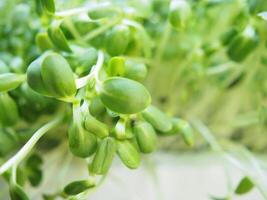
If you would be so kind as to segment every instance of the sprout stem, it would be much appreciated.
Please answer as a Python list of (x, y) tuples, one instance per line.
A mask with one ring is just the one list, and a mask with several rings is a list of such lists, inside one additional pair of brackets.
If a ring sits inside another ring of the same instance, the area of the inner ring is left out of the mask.
[(98, 58), (97, 62), (95, 66), (94, 72), (97, 85), (98, 83), (98, 86), (101, 82), (99, 78), (99, 74), (104, 61), (104, 55), (103, 51), (99, 50), (98, 54)]
[(76, 88), (79, 89), (87, 85), (88, 82), (93, 78), (95, 78), (98, 85), (99, 83), (100, 85), (99, 75), (99, 71), (100, 71), (104, 61), (104, 53), (100, 50), (98, 53), (98, 59), (96, 65), (93, 66), (91, 71), (88, 75), (78, 79), (76, 79)]
[(17, 183), (17, 165), (13, 165), (12, 167), (11, 180), (12, 183), (15, 184)]
[(28, 142), (19, 150), (17, 154), (16, 154), (12, 157), (5, 163), (0, 167), (0, 175), (4, 173), (8, 170), (13, 166), (15, 165), (16, 166), (24, 159), (34, 146), (43, 135), (51, 129), (58, 125), (62, 120), (64, 116), (60, 116), (58, 117), (46, 124), (35, 132)]
[(84, 40), (88, 42), (89, 41), (99, 35), (106, 31), (115, 25), (119, 23), (120, 19), (121, 18), (117, 19), (106, 24), (100, 27), (99, 28), (94, 30), (90, 32), (86, 35), (84, 36)]
[(94, 73), (89, 73), (89, 74), (81, 78), (77, 79), (76, 79), (75, 83), (76, 81), (76, 88), (79, 89), (85, 86), (88, 82), (90, 80), (94, 77)]
[(61, 18), (68, 17), (70, 16), (83, 14), (94, 10), (100, 7), (103, 8), (101, 7), (106, 7), (110, 6), (110, 3), (109, 2), (105, 2), (103, 3), (93, 4), (89, 5), (86, 7), (75, 8), (67, 10), (56, 12), (54, 16), (57, 18)]

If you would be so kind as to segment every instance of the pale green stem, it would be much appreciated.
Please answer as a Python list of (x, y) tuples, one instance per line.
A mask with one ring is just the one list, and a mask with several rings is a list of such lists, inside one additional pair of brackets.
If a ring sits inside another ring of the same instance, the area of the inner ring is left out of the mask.
[[(94, 73), (90, 72), (89, 74), (83, 77), (79, 78), (75, 80), (77, 90), (78, 89), (79, 89), (87, 85), (88, 82), (94, 77)], [(93, 67), (92, 70), (94, 67), (93, 65)]]
[(71, 16), (75, 15), (79, 15), (87, 13), (101, 7), (101, 8), (112, 5), (108, 2), (104, 2), (104, 3), (93, 4), (86, 7), (76, 8), (71, 9), (57, 12), (55, 13), (54, 17), (58, 18), (62, 18)]
[(208, 67), (207, 71), (206, 69), (206, 74), (209, 75), (215, 75), (223, 73), (232, 69), (238, 66), (236, 65), (232, 62), (226, 62), (228, 63), (224, 63), (216, 66)]
[(99, 78), (100, 74), (100, 71), (103, 65), (104, 61), (104, 55), (103, 51), (99, 50), (98, 55), (98, 59), (96, 64), (95, 67), (94, 71), (96, 83), (96, 89), (98, 90), (101, 84), (101, 82)]
[(0, 167), (0, 175), (4, 173), (8, 170), (13, 166), (15, 165), (16, 166), (25, 158), (32, 149), (34, 146), (43, 135), (51, 129), (58, 125), (62, 120), (64, 116), (60, 116), (58, 117), (46, 124), (34, 133), (32, 137), (30, 139), (19, 151), (19, 152), (12, 157), (5, 163)]
[(78, 79), (76, 79), (76, 88), (79, 89), (87, 85), (89, 81), (93, 78), (95, 78), (98, 84), (100, 83), (99, 76), (99, 71), (100, 71), (104, 61), (104, 55), (103, 51), (99, 50), (98, 55), (98, 59), (96, 65), (93, 66), (91, 71), (88, 75)]
[(13, 165), (12, 167), (11, 180), (12, 183), (15, 184), (17, 183), (17, 165)]
[(105, 32), (112, 27), (120, 22), (120, 19), (115, 19), (117, 20), (114, 20), (104, 25), (103, 25), (97, 29), (94, 30), (90, 32), (85, 36), (84, 35), (84, 40), (88, 42), (89, 41), (99, 35)]
[(73, 121), (77, 123), (78, 124), (82, 121), (81, 118), (80, 102), (80, 101), (77, 100), (77, 102), (74, 102), (72, 108), (73, 106)]

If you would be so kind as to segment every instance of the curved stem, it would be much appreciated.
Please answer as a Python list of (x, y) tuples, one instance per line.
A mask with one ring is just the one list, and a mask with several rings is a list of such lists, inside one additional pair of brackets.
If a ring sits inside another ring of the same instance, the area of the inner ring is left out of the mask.
[(101, 83), (100, 79), (99, 78), (99, 74), (104, 61), (104, 55), (103, 51), (99, 50), (98, 54), (98, 58), (97, 62), (95, 66), (94, 73), (95, 74), (96, 86), (99, 87)]
[(75, 80), (77, 90), (78, 89), (79, 89), (85, 86), (88, 82), (88, 81), (94, 77), (94, 73), (89, 73), (89, 74), (83, 77), (79, 78)]
[(106, 24), (88, 33), (88, 34), (84, 36), (84, 40), (87, 42), (94, 38), (103, 33), (115, 25), (119, 23), (121, 19), (119, 19), (121, 18), (117, 19)]
[(98, 59), (96, 65), (93, 66), (92, 69), (88, 75), (78, 79), (76, 79), (76, 88), (79, 89), (87, 85), (88, 82), (93, 78), (95, 78), (98, 85), (99, 83), (100, 85), (99, 74), (99, 73), (103, 64), (104, 60), (104, 53), (100, 50), (99, 49), (98, 55)]
[(75, 8), (67, 10), (56, 12), (54, 15), (55, 18), (62, 18), (71, 16), (75, 15), (79, 15), (84, 14), (91, 11), (95, 10), (99, 8), (107, 7), (111, 5), (109, 2), (105, 2), (103, 3), (93, 4), (89, 5), (86, 7)]
[(34, 146), (43, 135), (51, 129), (58, 125), (62, 120), (64, 116), (60, 116), (58, 117), (46, 124), (35, 132), (28, 142), (19, 150), (19, 152), (12, 157), (5, 163), (0, 167), (0, 175), (4, 173), (8, 170), (13, 166), (15, 165), (16, 166), (24, 159)]

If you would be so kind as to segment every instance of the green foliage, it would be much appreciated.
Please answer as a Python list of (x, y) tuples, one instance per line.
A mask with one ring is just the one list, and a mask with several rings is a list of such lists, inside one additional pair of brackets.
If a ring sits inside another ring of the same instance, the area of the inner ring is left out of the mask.
[(10, 126), (16, 124), (16, 123), (19, 119), (19, 115), (17, 106), (15, 101), (6, 93), (0, 93), (0, 111), (1, 109), (0, 116), (0, 124), (2, 124), (4, 126)]
[(153, 128), (149, 123), (145, 122), (140, 122), (134, 126), (134, 129), (136, 137), (140, 151), (144, 153), (150, 153), (154, 151), (156, 147), (157, 141), (157, 137), (155, 132)]
[(27, 81), (30, 87), (37, 92), (43, 95), (56, 97), (57, 98), (70, 98), (74, 96), (76, 92), (76, 88), (75, 83), (74, 76), (70, 67), (67, 61), (60, 55), (56, 53), (51, 53), (49, 52), (38, 58), (29, 65), (27, 72)]
[(4, 74), (0, 74), (0, 92), (6, 92), (10, 90), (13, 90), (18, 87), (21, 83), (25, 81), (25, 77), (26, 76), (12, 73), (2, 73)]
[(139, 167), (141, 161), (140, 154), (133, 144), (129, 141), (128, 140), (125, 140), (121, 141), (117, 141), (117, 152), (121, 160), (127, 167), (131, 169), (135, 169), (138, 167)]
[(71, 52), (71, 50), (69, 46), (66, 38), (63, 32), (60, 27), (60, 23), (56, 22), (55, 22), (51, 24), (51, 25), (48, 29), (48, 35), (54, 45), (60, 50), (67, 51), (67, 52)]
[(99, 121), (93, 117), (89, 114), (87, 114), (85, 119), (84, 122), (85, 129), (89, 131), (97, 136), (101, 138), (107, 137), (109, 135), (109, 131), (107, 125)]
[(129, 79), (123, 78), (114, 77), (106, 79), (103, 83), (102, 83), (98, 92), (103, 103), (106, 107), (115, 112), (123, 114), (131, 114), (140, 112), (146, 108), (150, 103), (151, 99), (150, 95), (146, 89), (143, 85), (135, 81)]
[(116, 56), (120, 55), (124, 53), (129, 43), (130, 39), (130, 30), (128, 26), (124, 25), (116, 25), (118, 26), (114, 26), (107, 34), (105, 40), (105, 46), (107, 50), (108, 53), (112, 56)]
[[(0, 6), (0, 159), (6, 161), (0, 168), (0, 175), (4, 175), (10, 187), (11, 199), (29, 199), (23, 189), (20, 179), (9, 181), (15, 175), (10, 169), (15, 167), (30, 185), (34, 187), (39, 186), (43, 178), (42, 157), (48, 150), (66, 148), (63, 144), (68, 143), (68, 150), (75, 156), (85, 160), (89, 170), (89, 178), (71, 183), (62, 190), (51, 195), (46, 195), (44, 199), (55, 199), (59, 197), (71, 199), (80, 199), (79, 195), (100, 184), (99, 179), (90, 179), (96, 175), (106, 175), (110, 169), (116, 153), (124, 165), (133, 170), (141, 165), (141, 153), (152, 153), (158, 146), (168, 148), (184, 148), (184, 144), (191, 146), (195, 143), (194, 132), (189, 122), (182, 118), (194, 119), (199, 118), (210, 126), (223, 137), (227, 132), (227, 137), (245, 144), (252, 149), (265, 150), (267, 140), (262, 135), (266, 127), (265, 105), (267, 93), (266, 80), (266, 1), (262, 0), (226, 1), (151, 0), (145, 3), (137, 1), (111, 1), (107, 3), (95, 1), (68, 1), (40, 0), (32, 1), (4, 0)], [(253, 188), (254, 182), (245, 177), (235, 191), (236, 195), (246, 193)], [(156, 136), (175, 136), (179, 134), (182, 138), (183, 144), (177, 143), (173, 146), (167, 145)], [(9, 160), (8, 156), (23, 144), (23, 148)], [(36, 142), (47, 132), (49, 132), (40, 143)], [(33, 148), (36, 143), (38, 148)]]
[(25, 192), (22, 187), (17, 184), (13, 185), (11, 185), (10, 190), (10, 194), (11, 200), (30, 200), (30, 199)]
[(242, 195), (249, 192), (253, 189), (254, 185), (254, 183), (247, 177), (243, 177), (245, 178), (241, 178), (243, 179), (241, 180), (236, 188), (235, 193), (239, 195)]
[(64, 188), (64, 192), (68, 195), (76, 195), (85, 191), (95, 186), (95, 182), (93, 180), (89, 179), (90, 180), (73, 181), (75, 182), (70, 183), (66, 186)]
[(164, 132), (170, 131), (172, 128), (172, 124), (171, 119), (167, 116), (161, 111), (157, 108), (151, 105), (149, 107), (145, 109), (142, 113), (142, 115), (146, 121), (150, 123), (156, 130)]
[(73, 123), (70, 127), (68, 133), (69, 147), (72, 153), (77, 156), (80, 157), (85, 158), (90, 156), (96, 151), (97, 145), (97, 140), (95, 136), (91, 133), (84, 129), (81, 124), (77, 123)]
[(97, 150), (92, 162), (89, 167), (89, 171), (94, 174), (98, 174), (102, 175), (107, 173), (112, 163), (114, 156), (115, 156), (117, 147), (116, 146), (116, 140), (110, 137), (106, 137), (108, 138), (103, 139), (100, 143)]

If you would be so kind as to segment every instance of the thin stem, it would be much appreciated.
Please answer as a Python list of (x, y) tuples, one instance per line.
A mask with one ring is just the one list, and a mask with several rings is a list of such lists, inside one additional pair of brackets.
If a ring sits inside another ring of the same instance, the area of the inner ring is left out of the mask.
[(51, 129), (58, 125), (62, 120), (64, 116), (60, 116), (58, 117), (46, 124), (35, 132), (28, 142), (19, 150), (19, 152), (12, 157), (5, 163), (0, 167), (0, 175), (4, 173), (12, 167), (12, 166), (17, 165), (25, 158), (32, 149), (34, 146), (43, 135)]
[(11, 180), (12, 184), (16, 184), (17, 182), (17, 165), (13, 165), (12, 167)]
[(74, 103), (73, 104), (72, 108), (73, 106), (73, 121), (77, 123), (78, 125), (81, 121), (81, 114), (80, 105), (80, 101), (78, 101)]
[[(90, 80), (94, 77), (94, 73), (89, 73), (89, 74), (85, 76), (75, 80), (77, 90), (78, 89), (79, 89), (85, 86), (89, 81)], [(94, 68), (93, 66), (92, 70)]]
[(99, 75), (99, 71), (100, 71), (104, 61), (104, 53), (100, 50), (99, 49), (98, 55), (98, 59), (96, 65), (93, 66), (92, 69), (88, 75), (78, 79), (76, 79), (76, 88), (79, 89), (87, 85), (88, 82), (93, 78), (95, 78), (97, 83), (100, 84)]
[(84, 40), (88, 42), (89, 41), (99, 35), (103, 33), (112, 27), (120, 22), (120, 18), (103, 25), (97, 29), (94, 29), (96, 30), (89, 32), (85, 37), (84, 35)]
[(94, 10), (98, 8), (100, 8), (107, 7), (111, 5), (109, 2), (106, 2), (102, 3), (92, 4), (86, 7), (76, 8), (71, 9), (62, 11), (56, 12), (54, 16), (56, 18), (61, 18), (68, 17), (70, 16), (83, 14)]
[(103, 51), (99, 50), (98, 55), (98, 59), (96, 64), (95, 67), (94, 71), (96, 83), (97, 87), (99, 87), (101, 83), (100, 79), (99, 78), (100, 75), (99, 74), (103, 64), (104, 60), (104, 55)]

